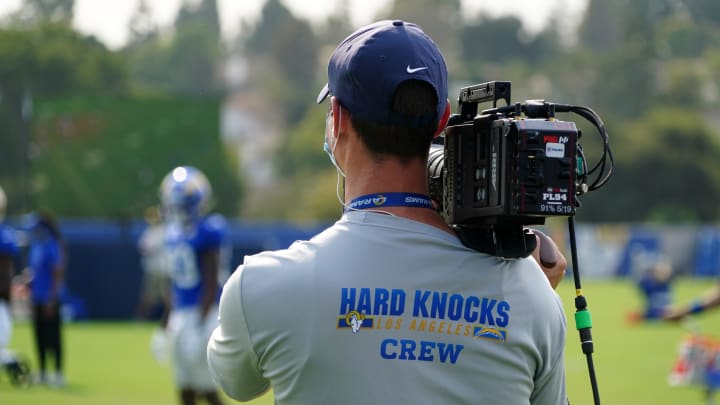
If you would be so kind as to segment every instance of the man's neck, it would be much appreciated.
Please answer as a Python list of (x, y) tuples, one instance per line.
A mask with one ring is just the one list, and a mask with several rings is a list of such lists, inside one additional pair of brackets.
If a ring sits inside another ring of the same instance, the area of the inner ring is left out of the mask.
[[(425, 162), (417, 160), (405, 164), (395, 159), (387, 159), (371, 164), (364, 164), (354, 168), (348, 168), (345, 184), (345, 203), (347, 204), (354, 199), (364, 195), (394, 192), (414, 193), (428, 196), (427, 180), (426, 176), (427, 170)], [(454, 233), (435, 210), (426, 208), (402, 206), (398, 207), (382, 207), (382, 211), (398, 216), (424, 223), (435, 227), (454, 235)]]

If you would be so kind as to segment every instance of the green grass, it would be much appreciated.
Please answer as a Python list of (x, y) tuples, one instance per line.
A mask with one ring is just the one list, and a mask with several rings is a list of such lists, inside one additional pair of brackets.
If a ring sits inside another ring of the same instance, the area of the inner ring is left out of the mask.
[[(642, 301), (633, 284), (626, 281), (598, 281), (583, 283), (584, 291), (593, 320), (594, 360), (601, 400), (605, 404), (659, 405), (670, 404), (704, 404), (700, 387), (672, 387), (668, 385), (667, 378), (678, 353), (678, 345), (689, 332), (683, 324), (658, 322), (632, 325), (625, 320), (629, 312), (641, 307)], [(563, 299), (568, 320), (568, 331), (566, 351), (566, 364), (568, 393), (572, 405), (592, 404), (593, 400), (587, 368), (586, 357), (582, 354), (578, 333), (575, 329), (573, 300), (575, 296), (572, 280), (567, 279), (559, 286), (558, 292)], [(716, 280), (681, 280), (674, 288), (675, 303), (686, 303), (715, 284)], [(717, 326), (720, 322), (720, 310), (709, 312), (695, 319), (701, 330), (711, 335), (718, 333)]]
[[(66, 325), (64, 330), (67, 386), (61, 390), (53, 389), (43, 386), (33, 386), (26, 389), (20, 389), (10, 386), (5, 375), (0, 376), (0, 403), (11, 405), (37, 405), (41, 404), (64, 405), (121, 405), (167, 404), (178, 403), (169, 367), (158, 364), (150, 353), (149, 344), (154, 324), (142, 323), (78, 323)], [(11, 346), (17, 352), (29, 358), (34, 368), (36, 364), (34, 355), (30, 325), (26, 323), (16, 325)], [(268, 405), (273, 403), (272, 394), (267, 394), (248, 404), (255, 405)]]
[[(41, 386), (19, 389), (9, 386), (4, 375), (0, 379), (0, 403), (17, 405), (148, 404), (162, 404), (177, 403), (169, 368), (156, 364), (149, 352), (149, 341), (154, 325), (145, 323), (78, 323), (65, 326), (68, 387), (63, 390), (54, 390)], [(584, 292), (593, 316), (594, 358), (602, 403), (607, 404), (657, 405), (672, 404), (703, 404), (701, 389), (697, 387), (670, 387), (667, 383), (667, 376), (676, 357), (678, 345), (687, 332), (680, 324), (643, 324), (632, 326), (626, 323), (625, 317), (629, 311), (639, 308), (641, 302), (633, 286), (625, 281), (595, 281), (584, 283)], [(581, 352), (578, 334), (574, 328), (573, 307), (574, 290), (571, 280), (565, 280), (557, 290), (565, 302), (569, 326), (566, 355), (568, 391), (572, 405), (593, 404), (585, 357)], [(675, 289), (676, 302), (686, 302), (714, 284), (714, 280), (681, 280)], [(35, 364), (29, 325), (21, 323), (16, 326), (12, 344), (13, 349), (27, 356)], [(720, 322), (720, 311), (699, 316), (698, 323), (702, 330), (712, 333)], [(273, 404), (273, 398), (271, 393), (248, 403), (252, 405)]]

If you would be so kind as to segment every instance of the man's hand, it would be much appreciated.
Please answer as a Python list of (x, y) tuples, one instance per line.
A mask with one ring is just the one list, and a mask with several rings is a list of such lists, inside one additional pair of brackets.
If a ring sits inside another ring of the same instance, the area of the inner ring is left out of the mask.
[(533, 257), (540, 266), (550, 282), (551, 286), (555, 289), (565, 275), (565, 271), (567, 266), (567, 260), (559, 250), (554, 241), (542, 232), (532, 228), (532, 233), (536, 234), (537, 245), (532, 254)]

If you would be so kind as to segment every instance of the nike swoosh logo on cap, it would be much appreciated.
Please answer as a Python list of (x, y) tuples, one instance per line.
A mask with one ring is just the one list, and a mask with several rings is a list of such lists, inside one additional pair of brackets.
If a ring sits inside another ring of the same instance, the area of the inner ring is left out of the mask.
[(411, 68), (409, 64), (406, 69), (407, 73), (411, 74), (415, 73), (419, 71), (428, 69), (427, 67), (423, 67)]

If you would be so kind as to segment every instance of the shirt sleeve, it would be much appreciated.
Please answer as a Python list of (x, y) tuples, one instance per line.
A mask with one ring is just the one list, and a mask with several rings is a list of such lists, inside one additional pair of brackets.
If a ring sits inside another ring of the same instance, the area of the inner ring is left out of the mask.
[(222, 246), (226, 239), (227, 225), (225, 218), (218, 214), (213, 214), (205, 219), (202, 224), (200, 232), (201, 232), (200, 243), (201, 250), (205, 250), (216, 249)]
[(541, 371), (535, 380), (535, 386), (529, 402), (533, 405), (564, 405), (568, 404), (566, 389), (564, 358), (564, 350), (566, 339), (566, 321), (560, 298), (555, 294), (555, 303), (558, 307), (559, 320), (557, 320), (556, 327), (552, 329), (554, 332), (551, 337), (551, 349), (547, 364)]
[(266, 392), (271, 386), (258, 367), (258, 357), (254, 350), (244, 314), (242, 295), (242, 265), (233, 274), (228, 281), (221, 296), (219, 310), (219, 325), (212, 334), (207, 347), (207, 357), (210, 370), (216, 382), (228, 396), (239, 401), (248, 401)]
[(561, 355), (546, 375), (541, 379), (536, 381), (536, 385), (532, 395), (530, 403), (533, 405), (564, 405), (568, 403), (565, 381), (564, 360), (564, 356)]
[(0, 225), (0, 255), (16, 256), (18, 253), (18, 249), (17, 236), (15, 230), (7, 226)]
[(59, 270), (57, 268), (63, 264), (63, 258), (61, 254), (61, 250), (59, 242), (54, 240), (52, 243), (48, 244), (47, 249), (47, 254), (48, 262), (51, 267), (51, 272), (54, 273)]

